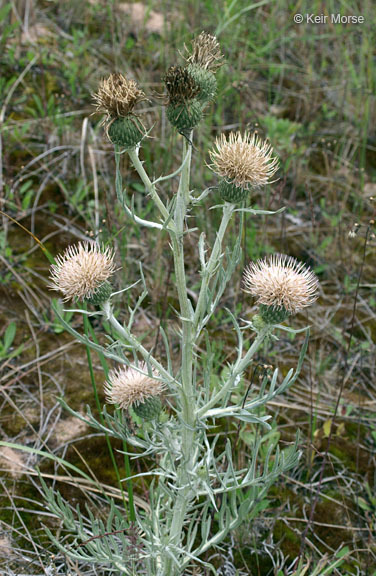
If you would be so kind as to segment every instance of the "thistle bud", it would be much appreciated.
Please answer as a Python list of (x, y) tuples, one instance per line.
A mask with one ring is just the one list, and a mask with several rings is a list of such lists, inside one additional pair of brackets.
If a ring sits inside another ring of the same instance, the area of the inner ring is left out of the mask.
[(202, 107), (196, 99), (189, 102), (178, 104), (170, 104), (167, 108), (167, 117), (170, 123), (183, 135), (188, 136), (192, 129), (199, 124), (203, 116)]
[(195, 81), (188, 69), (177, 66), (169, 67), (164, 79), (168, 94), (167, 117), (170, 122), (179, 132), (187, 137), (190, 132), (202, 119), (202, 106), (198, 99), (200, 92), (200, 88)]
[(193, 79), (200, 90), (197, 96), (197, 100), (203, 104), (206, 104), (212, 101), (215, 97), (217, 89), (217, 82), (214, 73), (208, 69), (202, 68), (196, 64), (190, 64), (187, 68)]
[(256, 331), (259, 332), (266, 327), (266, 324), (262, 317), (258, 314), (256, 314), (252, 319), (252, 323)]
[(145, 128), (139, 119), (134, 115), (130, 115), (127, 117), (120, 117), (115, 119), (108, 124), (107, 131), (108, 137), (113, 144), (123, 147), (126, 150), (134, 149), (138, 146), (145, 135)]
[(143, 402), (138, 403), (133, 405), (134, 412), (141, 418), (146, 421), (150, 421), (158, 418), (162, 408), (162, 403), (160, 397), (149, 397)]
[(271, 325), (279, 324), (283, 322), (287, 319), (290, 314), (288, 310), (286, 310), (283, 306), (279, 307), (275, 306), (269, 306), (260, 304), (259, 309), (259, 313), (262, 319), (265, 323)]
[(89, 303), (93, 305), (98, 306), (105, 302), (110, 298), (112, 291), (112, 285), (107, 281), (102, 284), (93, 292), (92, 296), (86, 298), (85, 300)]
[(249, 191), (248, 189), (237, 186), (233, 183), (222, 180), (219, 185), (218, 189), (221, 197), (225, 201), (234, 204), (239, 203), (246, 199), (249, 195)]

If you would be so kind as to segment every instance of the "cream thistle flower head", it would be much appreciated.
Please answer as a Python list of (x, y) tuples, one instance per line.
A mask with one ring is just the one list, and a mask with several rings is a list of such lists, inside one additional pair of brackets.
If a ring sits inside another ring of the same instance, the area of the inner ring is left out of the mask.
[(189, 49), (185, 48), (189, 54), (186, 59), (189, 64), (193, 64), (205, 69), (209, 69), (214, 71), (222, 65), (224, 56), (221, 52), (220, 46), (216, 37), (203, 31), (199, 36), (193, 39), (192, 44), (192, 52), (190, 53)]
[(119, 117), (125, 117), (131, 114), (136, 104), (146, 99), (144, 92), (140, 90), (137, 84), (134, 80), (128, 79), (123, 75), (119, 73), (115, 73), (102, 80), (97, 93), (92, 95), (97, 106), (96, 111), (107, 115), (105, 121)]
[(56, 264), (51, 266), (51, 273), (50, 278), (52, 282), (49, 286), (51, 289), (62, 292), (65, 301), (77, 299), (80, 300), (89, 300), (96, 304), (108, 298), (111, 292), (111, 288), (108, 282), (109, 277), (115, 272), (114, 254), (111, 248), (102, 248), (93, 242), (85, 242), (67, 248), (63, 255), (58, 255), (56, 259)]
[(145, 363), (140, 363), (137, 369), (132, 366), (111, 370), (104, 389), (107, 403), (119, 405), (120, 408), (124, 409), (144, 403), (148, 400), (158, 396), (163, 392), (164, 388), (163, 383), (155, 379), (159, 374), (153, 368), (151, 377), (149, 376), (147, 367)]
[(243, 137), (240, 132), (235, 133), (231, 132), (227, 138), (223, 133), (215, 142), (216, 149), (209, 151), (210, 158), (213, 163), (208, 166), (228, 183), (232, 184), (242, 189), (247, 189), (268, 184), (278, 168), (278, 159), (272, 156), (273, 149), (270, 144), (260, 139), (256, 134), (250, 135), (246, 132)]
[(315, 274), (302, 263), (298, 262), (295, 258), (280, 254), (276, 254), (256, 262), (251, 262), (244, 272), (243, 281), (244, 287), (244, 291), (256, 297), (258, 304), (276, 309), (281, 309), (286, 311), (290, 314), (294, 314), (313, 303), (318, 296), (318, 280)]

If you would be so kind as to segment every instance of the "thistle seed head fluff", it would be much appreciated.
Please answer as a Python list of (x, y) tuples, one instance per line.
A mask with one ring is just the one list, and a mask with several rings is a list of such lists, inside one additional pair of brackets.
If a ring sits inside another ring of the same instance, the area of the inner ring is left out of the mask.
[(144, 402), (150, 397), (161, 395), (165, 387), (162, 383), (154, 378), (159, 376), (157, 371), (152, 368), (152, 376), (149, 376), (147, 367), (145, 363), (140, 363), (137, 369), (132, 366), (111, 370), (104, 388), (107, 403), (112, 404), (117, 404), (120, 408), (125, 409), (134, 404), (139, 404)]
[(56, 257), (56, 264), (51, 266), (51, 271), (50, 278), (52, 282), (49, 286), (50, 289), (62, 292), (65, 301), (77, 299), (80, 300), (91, 298), (96, 291), (115, 271), (114, 254), (111, 248), (102, 248), (94, 242), (87, 242), (69, 246), (63, 254)]
[(214, 71), (222, 65), (224, 56), (221, 52), (220, 46), (216, 37), (203, 31), (199, 36), (193, 39), (192, 44), (192, 52), (190, 53), (189, 49), (185, 48), (189, 54), (186, 59), (189, 64), (196, 64), (202, 68)]
[(93, 98), (96, 104), (96, 110), (97, 112), (106, 114), (106, 120), (113, 119), (119, 117), (125, 117), (131, 114), (136, 104), (146, 99), (144, 92), (140, 90), (137, 84), (134, 80), (128, 79), (123, 75), (119, 73), (115, 73), (102, 80), (97, 93), (93, 94)]
[(251, 262), (244, 272), (243, 279), (244, 291), (256, 297), (258, 304), (286, 309), (292, 314), (312, 304), (318, 298), (318, 280), (315, 274), (302, 263), (293, 258), (286, 255), (275, 254), (270, 257), (255, 262)]
[(272, 177), (278, 169), (278, 159), (272, 156), (273, 149), (270, 144), (260, 139), (256, 134), (250, 135), (246, 132), (244, 136), (239, 132), (235, 133), (231, 132), (227, 138), (223, 133), (216, 139), (215, 144), (216, 149), (209, 151), (210, 158), (212, 163), (209, 167), (226, 181), (242, 188), (247, 189), (251, 187), (258, 187), (270, 183)]

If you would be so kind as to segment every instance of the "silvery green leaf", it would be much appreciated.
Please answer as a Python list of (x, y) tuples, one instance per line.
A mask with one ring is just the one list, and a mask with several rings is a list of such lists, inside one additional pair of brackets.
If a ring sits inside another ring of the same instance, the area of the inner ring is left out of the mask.
[(284, 325), (278, 324), (274, 326), (276, 327), (274, 328), (279, 329), (285, 331), (292, 334), (297, 334), (305, 332), (310, 329), (310, 326), (307, 326), (303, 328), (299, 329), (294, 329)]
[(114, 354), (109, 350), (98, 344), (97, 344), (78, 332), (67, 322), (65, 320), (53, 303), (52, 302), (52, 307), (54, 311), (60, 322), (67, 332), (74, 336), (78, 341), (96, 351), (101, 353), (108, 358), (112, 359), (116, 361), (121, 364), (125, 363), (124, 362), (123, 358)]
[(106, 406), (104, 406), (102, 414), (104, 421), (107, 425), (106, 427), (102, 422), (96, 420), (92, 413), (89, 405), (86, 406), (86, 417), (69, 407), (63, 398), (58, 398), (58, 401), (64, 409), (76, 418), (80, 420), (89, 426), (95, 429), (111, 436), (122, 440), (126, 440), (128, 436), (128, 428), (125, 417), (121, 411), (115, 411), (112, 417), (107, 411)]
[(235, 209), (235, 212), (252, 213), (250, 214), (257, 215), (273, 215), (281, 213), (285, 211), (286, 207), (281, 207), (280, 209), (273, 211), (264, 210), (260, 209), (246, 208), (239, 208)]

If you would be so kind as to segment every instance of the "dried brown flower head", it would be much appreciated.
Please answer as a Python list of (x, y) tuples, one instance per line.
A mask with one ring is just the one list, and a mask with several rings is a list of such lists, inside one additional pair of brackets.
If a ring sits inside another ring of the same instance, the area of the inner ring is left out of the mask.
[(256, 297), (258, 304), (278, 308), (283, 308), (292, 314), (312, 304), (318, 296), (318, 280), (315, 274), (308, 268), (294, 258), (286, 255), (275, 254), (267, 258), (253, 262), (245, 269), (243, 279), (244, 291)]
[(278, 168), (278, 159), (272, 156), (273, 149), (270, 144), (260, 139), (256, 134), (250, 135), (247, 132), (243, 137), (240, 132), (235, 133), (231, 132), (227, 138), (223, 133), (215, 142), (216, 149), (209, 151), (210, 158), (212, 163), (209, 167), (216, 173), (228, 182), (245, 189), (264, 185), (271, 182), (270, 178), (274, 175)]
[(108, 279), (115, 272), (114, 254), (110, 247), (102, 248), (95, 243), (89, 243), (88, 242), (68, 247), (63, 255), (58, 255), (56, 259), (56, 264), (51, 266), (51, 273), (50, 278), (53, 282), (49, 285), (50, 289), (62, 292), (64, 296), (65, 301), (77, 299), (83, 300), (92, 298), (98, 290)]
[(185, 103), (195, 98), (200, 93), (200, 88), (196, 83), (188, 69), (178, 66), (171, 66), (168, 70), (164, 77), (164, 81), (168, 92), (169, 104), (176, 104)]
[(192, 50), (191, 52), (186, 48), (189, 55), (186, 59), (189, 64), (196, 64), (202, 68), (209, 69), (214, 71), (222, 65), (224, 56), (221, 52), (220, 46), (215, 36), (209, 34), (203, 31), (199, 36), (193, 39), (192, 44)]
[(131, 114), (136, 104), (146, 99), (144, 92), (140, 90), (137, 84), (134, 80), (128, 79), (120, 73), (114, 73), (107, 78), (102, 80), (97, 93), (92, 95), (97, 106), (96, 111), (107, 115), (105, 121), (119, 117), (125, 117)]
[(140, 363), (137, 368), (132, 366), (111, 370), (104, 388), (107, 403), (116, 404), (123, 409), (128, 408), (132, 405), (137, 405), (144, 402), (151, 397), (159, 396), (163, 392), (164, 388), (163, 383), (155, 379), (158, 375), (157, 371), (152, 370), (152, 376), (149, 376), (147, 367), (145, 363)]

